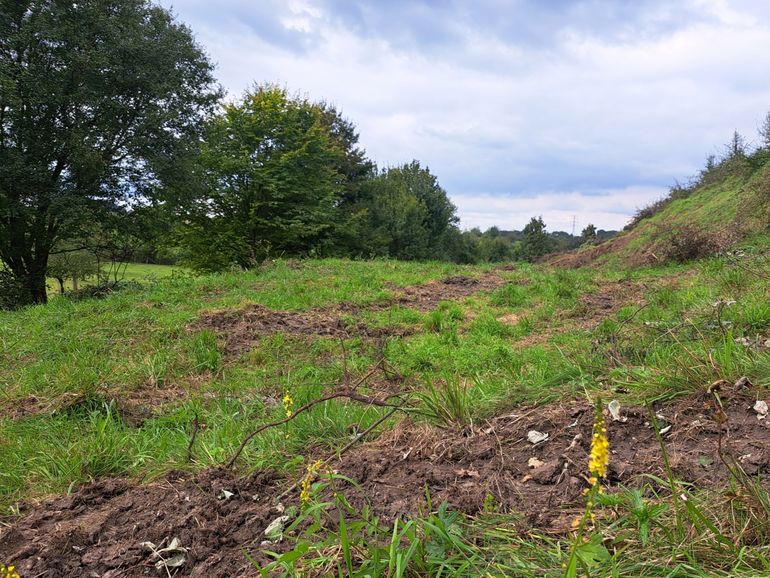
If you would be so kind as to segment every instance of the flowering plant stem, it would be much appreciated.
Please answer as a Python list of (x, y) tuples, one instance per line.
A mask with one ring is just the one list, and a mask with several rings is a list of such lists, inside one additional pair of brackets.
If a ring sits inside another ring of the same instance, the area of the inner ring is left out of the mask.
[(579, 547), (582, 543), (587, 524), (594, 518), (592, 512), (596, 497), (600, 493), (601, 483), (598, 479), (591, 487), (588, 494), (586, 506), (577, 528), (575, 538), (572, 545), (570, 554), (565, 571), (565, 578), (576, 578), (579, 560), (578, 551)]

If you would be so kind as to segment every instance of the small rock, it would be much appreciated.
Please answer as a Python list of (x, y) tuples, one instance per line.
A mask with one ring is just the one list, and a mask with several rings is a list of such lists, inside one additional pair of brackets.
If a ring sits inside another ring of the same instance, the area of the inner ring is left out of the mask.
[(527, 439), (530, 443), (535, 444), (541, 443), (549, 439), (549, 434), (547, 433), (540, 432), (536, 430), (530, 430), (527, 434)]
[(753, 407), (754, 410), (757, 414), (757, 419), (762, 420), (766, 418), (768, 414), (768, 405), (765, 401), (761, 400), (757, 400)]
[(272, 543), (280, 542), (283, 538), (283, 532), (285, 525), (290, 519), (290, 517), (286, 515), (281, 515), (270, 523), (264, 532), (265, 537)]
[(535, 469), (540, 467), (544, 465), (546, 463), (536, 458), (538, 457), (530, 457), (528, 461), (528, 466), (531, 468)]
[(748, 387), (750, 387), (753, 385), (748, 378), (749, 377), (743, 376), (736, 381), (734, 385), (735, 389), (740, 389)]
[(621, 408), (620, 404), (617, 400), (613, 400), (607, 404), (607, 408), (614, 422), (615, 421), (626, 422), (628, 418), (620, 415)]

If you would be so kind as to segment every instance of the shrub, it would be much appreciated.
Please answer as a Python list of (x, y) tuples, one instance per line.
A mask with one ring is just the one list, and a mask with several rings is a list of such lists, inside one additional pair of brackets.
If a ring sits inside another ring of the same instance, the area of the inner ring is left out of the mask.
[(5, 270), (0, 270), (0, 310), (13, 310), (31, 302), (31, 297), (28, 290), (25, 286), (12, 272)]
[(717, 235), (703, 230), (698, 227), (690, 225), (681, 225), (665, 235), (661, 244), (662, 248), (661, 253), (664, 261), (682, 263), (712, 255), (718, 252), (722, 247)]
[(661, 198), (644, 207), (637, 210), (629, 224), (624, 227), (624, 230), (630, 230), (639, 224), (642, 220), (650, 218), (661, 211), (663, 209), (671, 202), (672, 198), (670, 196), (665, 198)]
[(123, 290), (137, 290), (142, 288), (142, 284), (135, 281), (108, 281), (102, 280), (100, 283), (83, 287), (77, 290), (74, 290), (66, 294), (66, 297), (72, 300), (77, 301), (85, 299), (99, 299), (104, 298), (115, 292)]

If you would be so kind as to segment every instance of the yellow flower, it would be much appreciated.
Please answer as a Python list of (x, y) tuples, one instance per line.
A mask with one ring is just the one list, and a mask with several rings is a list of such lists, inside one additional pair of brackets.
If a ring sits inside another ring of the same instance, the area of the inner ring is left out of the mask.
[(0, 564), (0, 578), (20, 578), (19, 574), (15, 570), (15, 566), (11, 565), (12, 566), (7, 566), (3, 564)]
[(606, 477), (609, 463), (609, 442), (604, 417), (599, 407), (597, 410), (593, 431), (591, 451), (590, 455), (588, 468), (590, 475), (589, 481), (592, 485), (596, 485), (601, 479)]
[(309, 502), (311, 495), (312, 483), (318, 473), (326, 469), (325, 463), (321, 460), (317, 460), (307, 467), (306, 473), (300, 483), (300, 500), (302, 504)]
[(292, 417), (292, 409), (294, 402), (293, 398), (290, 395), (289, 391), (287, 390), (283, 398), (283, 404), (285, 413), (287, 418)]

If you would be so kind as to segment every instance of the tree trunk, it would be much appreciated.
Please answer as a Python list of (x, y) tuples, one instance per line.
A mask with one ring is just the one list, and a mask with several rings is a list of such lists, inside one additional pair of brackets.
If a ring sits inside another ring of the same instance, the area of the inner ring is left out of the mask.
[(60, 290), (60, 294), (63, 295), (65, 292), (65, 282), (63, 278), (57, 277), (57, 282), (58, 280)]
[(47, 304), (47, 289), (45, 271), (42, 272), (31, 272), (26, 275), (25, 283), (31, 296), (31, 302), (34, 304)]
[(73, 287), (73, 291), (78, 291), (78, 279), (77, 277), (73, 277), (72, 280)]

